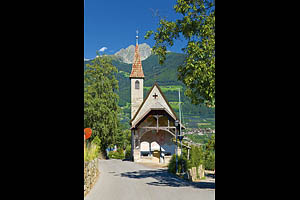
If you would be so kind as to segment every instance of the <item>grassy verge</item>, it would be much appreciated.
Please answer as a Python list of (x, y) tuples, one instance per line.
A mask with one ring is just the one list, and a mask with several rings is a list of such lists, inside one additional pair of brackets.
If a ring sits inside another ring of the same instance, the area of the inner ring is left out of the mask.
[(96, 158), (97, 158), (99, 151), (99, 150), (95, 144), (93, 144), (89, 145), (90, 146), (84, 148), (84, 161), (90, 161), (95, 159)]

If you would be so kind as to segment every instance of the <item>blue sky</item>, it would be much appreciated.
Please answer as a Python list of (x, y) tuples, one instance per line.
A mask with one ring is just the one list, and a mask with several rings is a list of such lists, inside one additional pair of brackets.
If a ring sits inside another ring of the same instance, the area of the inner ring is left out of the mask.
[[(145, 41), (144, 36), (148, 30), (157, 30), (159, 19), (155, 14), (156, 13), (163, 17), (165, 17), (169, 20), (174, 20), (180, 18), (180, 14), (176, 14), (173, 7), (176, 3), (176, 0), (85, 0), (84, 15), (84, 59), (93, 59), (96, 55), (96, 50), (102, 49), (105, 54), (113, 54), (122, 48), (126, 48), (130, 45), (135, 45), (136, 30), (138, 29), (139, 33), (139, 42), (140, 44), (145, 42), (152, 47), (155, 43), (153, 37)], [(181, 50), (184, 46), (183, 41), (177, 41), (174, 46), (168, 49), (169, 50), (175, 52), (182, 52)]]

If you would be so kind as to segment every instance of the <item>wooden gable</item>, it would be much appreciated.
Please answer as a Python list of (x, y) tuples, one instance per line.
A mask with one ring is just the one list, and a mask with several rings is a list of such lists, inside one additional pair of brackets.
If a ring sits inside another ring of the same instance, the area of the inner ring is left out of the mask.
[(147, 115), (151, 110), (163, 110), (167, 112), (174, 120), (178, 119), (178, 116), (177, 118), (176, 114), (168, 102), (157, 83), (155, 83), (150, 90), (147, 95), (143, 102), (140, 106), (139, 108), (130, 122), (131, 126), (134, 127), (135, 127), (138, 122), (143, 119), (143, 117)]

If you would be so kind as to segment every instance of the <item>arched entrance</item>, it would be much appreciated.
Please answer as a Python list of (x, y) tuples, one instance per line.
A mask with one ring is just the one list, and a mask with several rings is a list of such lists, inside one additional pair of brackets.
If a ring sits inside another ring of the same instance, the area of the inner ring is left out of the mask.
[(170, 156), (175, 153), (175, 150), (176, 146), (172, 140), (174, 136), (165, 130), (153, 131), (154, 130), (144, 133), (140, 139), (140, 148), (141, 158), (149, 157), (158, 158), (154, 161), (162, 162), (164, 161), (164, 157), (166, 156)]

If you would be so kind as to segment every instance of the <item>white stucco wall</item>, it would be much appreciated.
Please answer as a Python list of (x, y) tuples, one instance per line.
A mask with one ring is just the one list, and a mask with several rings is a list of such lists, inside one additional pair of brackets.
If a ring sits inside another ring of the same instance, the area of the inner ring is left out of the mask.
[(140, 147), (141, 151), (149, 151), (149, 142), (145, 141), (144, 141), (142, 142), (141, 143), (141, 149)]
[[(131, 119), (132, 119), (141, 104), (142, 104), (143, 100), (143, 79), (139, 79), (133, 78), (131, 80)], [(135, 82), (138, 80), (140, 82), (139, 89), (135, 89)]]

